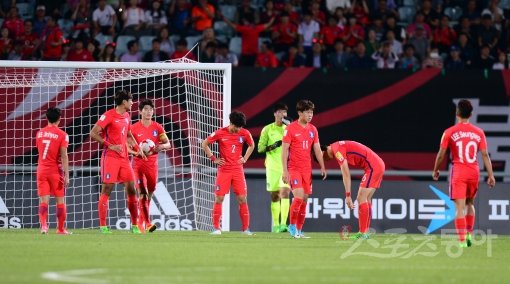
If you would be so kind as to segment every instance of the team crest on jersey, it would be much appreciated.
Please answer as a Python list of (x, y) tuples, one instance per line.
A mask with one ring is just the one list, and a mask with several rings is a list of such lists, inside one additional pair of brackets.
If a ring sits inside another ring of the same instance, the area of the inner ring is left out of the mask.
[(297, 185), (298, 184), (298, 180), (296, 179), (294, 179), (293, 182), (294, 185)]
[(129, 124), (129, 122), (128, 118), (125, 118), (126, 125), (127, 124)]
[(239, 137), (239, 142), (241, 145), (244, 141), (243, 137)]
[(157, 137), (157, 131), (155, 130), (153, 130), (152, 135), (153, 137)]
[(215, 190), (218, 191), (220, 190), (220, 185), (216, 185), (216, 186)]
[(111, 174), (107, 173), (105, 178), (108, 179), (110, 179), (110, 175)]
[(309, 137), (313, 139), (314, 138), (314, 134), (311, 130), (309, 133)]

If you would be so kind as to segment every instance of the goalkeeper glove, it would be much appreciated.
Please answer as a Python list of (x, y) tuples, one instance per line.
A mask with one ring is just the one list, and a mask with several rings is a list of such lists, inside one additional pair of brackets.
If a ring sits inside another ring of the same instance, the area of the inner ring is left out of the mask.
[(282, 123), (286, 125), (289, 125), (292, 121), (293, 120), (289, 117), (285, 116), (286, 117), (282, 118)]
[(266, 148), (266, 152), (272, 151), (273, 150), (281, 146), (282, 144), (282, 140), (279, 140), (277, 141), (271, 145), (267, 146)]

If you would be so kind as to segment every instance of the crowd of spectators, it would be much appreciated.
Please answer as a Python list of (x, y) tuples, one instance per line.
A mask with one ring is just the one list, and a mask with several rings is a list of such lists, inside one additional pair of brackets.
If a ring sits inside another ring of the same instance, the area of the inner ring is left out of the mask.
[(463, 69), (470, 68), (493, 69), (507, 69), (510, 52), (510, 1), (490, 0), (235, 0), (64, 0), (57, 1), (17, 0), (0, 0), (0, 59), (5, 60), (45, 60), (155, 62), (185, 57), (203, 62), (229, 62), (235, 66), (280, 67), (295, 67), (306, 66), (318, 68), (361, 69), (409, 69), (430, 68)]

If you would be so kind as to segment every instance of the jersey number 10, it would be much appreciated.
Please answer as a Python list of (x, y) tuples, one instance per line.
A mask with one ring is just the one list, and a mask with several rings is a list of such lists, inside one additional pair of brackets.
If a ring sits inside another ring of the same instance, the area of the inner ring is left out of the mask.
[[(477, 143), (474, 141), (470, 141), (465, 145), (465, 149), (463, 146), (463, 141), (457, 141), (456, 144), (458, 151), (459, 159), (461, 163), (464, 163), (464, 159), (465, 159), (467, 163), (472, 163), (476, 162), (477, 153), (478, 151), (477, 147)], [(470, 153), (472, 153), (472, 156), (470, 156)]]

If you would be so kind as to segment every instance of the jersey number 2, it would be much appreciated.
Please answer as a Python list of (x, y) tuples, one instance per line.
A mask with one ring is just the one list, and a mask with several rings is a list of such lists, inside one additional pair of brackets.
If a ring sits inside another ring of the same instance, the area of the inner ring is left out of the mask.
[[(459, 159), (461, 163), (464, 163), (464, 159), (465, 159), (467, 163), (473, 163), (476, 161), (477, 151), (478, 153), (477, 145), (475, 141), (470, 141), (465, 145), (465, 149), (463, 146), (463, 142), (461, 141), (456, 142), (456, 143), (458, 150)], [(470, 151), (472, 154), (472, 156), (470, 156)]]

